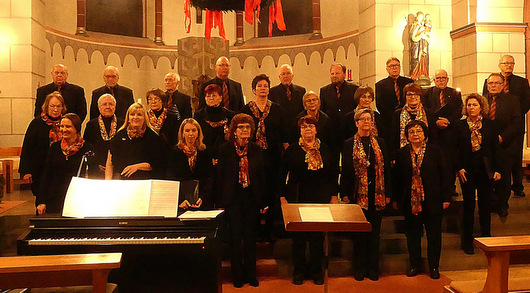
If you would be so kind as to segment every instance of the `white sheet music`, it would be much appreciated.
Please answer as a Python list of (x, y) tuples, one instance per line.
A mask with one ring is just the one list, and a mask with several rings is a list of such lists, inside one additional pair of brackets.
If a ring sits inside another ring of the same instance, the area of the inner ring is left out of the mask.
[(299, 207), (299, 211), (300, 215), (302, 221), (307, 222), (333, 222), (333, 219), (332, 214), (329, 208), (330, 207)]
[(158, 180), (154, 185), (152, 180), (98, 180), (73, 177), (70, 183), (65, 200), (63, 211), (63, 216), (68, 217), (114, 217), (137, 216), (156, 216), (175, 217), (177, 213), (179, 181), (166, 181)]
[(209, 210), (207, 211), (187, 211), (179, 216), (178, 218), (182, 220), (198, 220), (213, 219), (215, 218), (225, 210)]

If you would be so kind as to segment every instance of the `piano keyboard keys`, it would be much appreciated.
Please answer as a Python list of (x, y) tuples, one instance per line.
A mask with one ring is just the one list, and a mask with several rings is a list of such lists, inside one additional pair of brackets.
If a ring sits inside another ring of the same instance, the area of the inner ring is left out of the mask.
[(111, 237), (103, 238), (86, 238), (79, 237), (75, 238), (49, 238), (33, 239), (28, 241), (28, 245), (127, 245), (150, 244), (204, 244), (206, 237), (155, 237), (151, 238), (141, 237), (138, 238), (134, 237), (119, 237), (115, 238)]

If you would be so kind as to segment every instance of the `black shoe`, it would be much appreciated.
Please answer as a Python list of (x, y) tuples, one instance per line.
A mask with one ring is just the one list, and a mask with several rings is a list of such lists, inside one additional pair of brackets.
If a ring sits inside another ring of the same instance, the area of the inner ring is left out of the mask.
[(430, 275), (431, 279), (439, 279), (440, 277), (439, 269), (437, 268), (434, 268), (430, 269)]
[(238, 280), (236, 280), (238, 281), (234, 280), (233, 284), (235, 288), (242, 288), (244, 284), (242, 281)]
[(420, 273), (420, 269), (416, 267), (411, 267), (407, 273), (407, 277), (412, 277), (416, 276)]
[(517, 197), (522, 198), (526, 196), (525, 192), (523, 191), (514, 191), (514, 196)]
[(298, 285), (302, 285), (304, 281), (304, 274), (294, 274), (293, 277), (293, 284)]
[(259, 281), (255, 278), (249, 280), (249, 285), (253, 287), (258, 287), (259, 285)]
[(498, 213), (499, 217), (503, 218), (508, 216), (509, 212), (508, 214), (508, 209), (506, 208), (500, 208), (502, 209), (498, 210)]
[(374, 281), (378, 281), (379, 279), (379, 273), (371, 272), (373, 273), (368, 273), (368, 275), (367, 275), (370, 280)]
[(363, 281), (365, 277), (365, 275), (360, 273), (354, 273), (354, 279), (357, 281)]
[(468, 244), (461, 243), (463, 244), (461, 244), (461, 248), (466, 254), (470, 255), (473, 255), (474, 253), (474, 247), (472, 243), (472, 242)]
[(313, 281), (315, 285), (322, 285), (324, 284), (324, 280), (322, 274), (315, 274), (313, 277)]

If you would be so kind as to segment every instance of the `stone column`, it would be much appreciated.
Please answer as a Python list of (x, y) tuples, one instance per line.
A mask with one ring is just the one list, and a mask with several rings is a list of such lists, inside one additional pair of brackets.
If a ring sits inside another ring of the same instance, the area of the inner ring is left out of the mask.
[(236, 46), (243, 45), (245, 41), (244, 40), (244, 32), (243, 28), (244, 18), (244, 12), (242, 11), (236, 11), (236, 41), (234, 45)]
[(77, 26), (76, 33), (74, 34), (79, 35), (88, 36), (86, 30), (86, 0), (77, 0)]
[(320, 39), (322, 38), (321, 29), (321, 17), (320, 4), (320, 0), (312, 0), (312, 4), (313, 22), (313, 33), (310, 39)]
[(162, 0), (155, 0), (155, 38), (154, 43), (158, 45), (164, 45), (164, 43), (162, 39)]

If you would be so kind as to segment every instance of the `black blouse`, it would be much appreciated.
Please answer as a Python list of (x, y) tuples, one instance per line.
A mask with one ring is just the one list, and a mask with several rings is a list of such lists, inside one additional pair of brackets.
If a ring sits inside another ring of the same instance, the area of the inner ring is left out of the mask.
[[(88, 122), (85, 129), (84, 136), (84, 140), (92, 145), (94, 149), (95, 155), (91, 161), (92, 163), (89, 167), (89, 178), (97, 178), (104, 177), (104, 173), (99, 170), (99, 165), (105, 166), (109, 148), (110, 150), (110, 140), (105, 141), (101, 135), (98, 118), (96, 117)], [(107, 132), (107, 134), (110, 134), (111, 123), (113, 117), (103, 117), (103, 122)], [(121, 118), (117, 118), (117, 130), (122, 126), (124, 122)]]
[(210, 107), (208, 106), (195, 113), (194, 119), (200, 124), (204, 137), (203, 141), (207, 148), (207, 152), (214, 158), (218, 158), (219, 146), (226, 141), (225, 139), (224, 128), (223, 126), (213, 127), (206, 121), (217, 122), (227, 119), (227, 125), (228, 127), (232, 119), (235, 114), (233, 111), (227, 109), (222, 106), (214, 107)]

